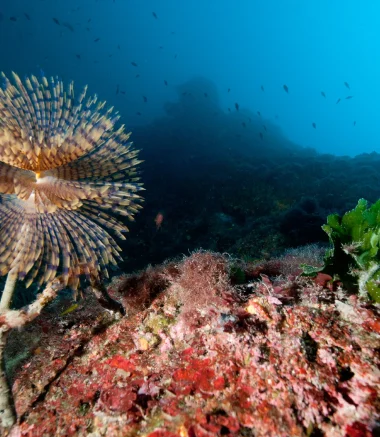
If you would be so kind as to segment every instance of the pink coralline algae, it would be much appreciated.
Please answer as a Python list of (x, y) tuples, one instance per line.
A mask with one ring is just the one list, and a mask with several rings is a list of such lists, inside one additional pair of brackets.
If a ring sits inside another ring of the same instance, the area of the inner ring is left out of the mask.
[[(34, 348), (18, 350), (24, 357), (11, 372), (18, 422), (10, 432), (10, 436), (106, 436), (183, 437), (242, 436), (368, 437), (378, 435), (380, 376), (379, 368), (380, 326), (379, 308), (349, 295), (329, 277), (305, 278), (299, 276), (295, 260), (293, 272), (288, 260), (253, 265), (241, 263), (219, 254), (199, 251), (178, 262), (169, 262), (136, 275), (117, 278), (110, 284), (109, 293), (127, 308), (127, 316), (115, 318), (86, 293), (79, 310), (60, 318), (62, 308), (49, 307), (30, 327), (11, 335), (8, 357), (16, 356), (16, 346), (35, 338)], [(231, 280), (231, 271), (237, 268), (245, 273), (246, 282), (235, 286)], [(132, 293), (139, 290), (143, 293), (138, 297)]]

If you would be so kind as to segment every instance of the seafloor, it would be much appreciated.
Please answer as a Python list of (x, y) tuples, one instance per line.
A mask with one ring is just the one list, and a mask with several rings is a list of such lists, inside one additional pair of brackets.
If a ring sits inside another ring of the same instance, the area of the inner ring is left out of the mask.
[(317, 247), (309, 246), (276, 259), (259, 263), (241, 262), (224, 255), (199, 250), (184, 258), (146, 269), (138, 274), (114, 278), (108, 292), (125, 306), (128, 315), (122, 316), (102, 307), (88, 289), (75, 306), (66, 294), (55, 301), (32, 323), (10, 335), (6, 351), (7, 370), (12, 386), (19, 421), (10, 432), (9, 436), (89, 436), (126, 437), (130, 436), (169, 437), (255, 436), (364, 437), (379, 435), (380, 378), (379, 363), (380, 318), (378, 308), (349, 295), (329, 276), (322, 274), (313, 279), (300, 276), (299, 263), (310, 261)]

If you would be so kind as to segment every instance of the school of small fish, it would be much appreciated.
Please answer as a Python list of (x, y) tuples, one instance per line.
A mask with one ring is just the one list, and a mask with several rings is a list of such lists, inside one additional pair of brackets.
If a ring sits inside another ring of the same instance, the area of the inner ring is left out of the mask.
[[(75, 26), (85, 26), (86, 31), (90, 31), (93, 30), (89, 27), (93, 21), (91, 17), (84, 23), (77, 23), (73, 24), (56, 17), (51, 17), (52, 22), (61, 29), (60, 36), (62, 37), (65, 28), (66, 29), (74, 34), (75, 30)], [(24, 18), (28, 21), (32, 21), (32, 15), (28, 12), (23, 12), (22, 15), (13, 15), (9, 17), (10, 21), (15, 23)], [(343, 99), (350, 100), (355, 96), (352, 95), (348, 95), (345, 97), (338, 97), (335, 104), (339, 104)], [(120, 84), (116, 84), (116, 95), (124, 95), (127, 93), (120, 88)], [(159, 20), (159, 15), (154, 10), (150, 13), (154, 20)], [(287, 84), (283, 84), (282, 88), (287, 95), (291, 93)], [(135, 60), (131, 60), (130, 65), (138, 70), (139, 65)], [(101, 36), (97, 36), (91, 41), (98, 44), (101, 40)], [(71, 13), (78, 12), (82, 6), (78, 6), (70, 10)], [(80, 61), (84, 54), (82, 53), (75, 53), (75, 57)], [(342, 82), (345, 88), (351, 90), (350, 84), (346, 81)], [(234, 106), (236, 111), (239, 111), (240, 107), (239, 103), (235, 101)], [(143, 103), (148, 103), (148, 97), (142, 94)], [(325, 99), (327, 99), (327, 95), (324, 91), (320, 91), (321, 96)], [(0, 23), (5, 19), (4, 15), (0, 11)], [(168, 80), (164, 79), (163, 82), (165, 87), (169, 86)], [(263, 84), (260, 84), (260, 88), (262, 92), (266, 92)], [(315, 122), (311, 122), (311, 125), (315, 130), (317, 127)], [(260, 139), (263, 140), (264, 136), (263, 132), (259, 132)], [(191, 93), (182, 92), (182, 96), (191, 95)], [(243, 129), (247, 127), (246, 122), (242, 122)], [(121, 51), (121, 46), (119, 43), (116, 48)], [(174, 35), (177, 33), (171, 30), (170, 35)], [(139, 73), (135, 75), (136, 80), (140, 77)], [(107, 57), (112, 57), (114, 53), (109, 53)], [(227, 93), (231, 93), (231, 88), (227, 88)], [(208, 94), (204, 92), (204, 97), (208, 99)], [(261, 117), (261, 112), (257, 111), (258, 117)], [(136, 115), (142, 115), (142, 112), (136, 112)], [(263, 124), (264, 131), (267, 132), (267, 128)], [(174, 59), (177, 59), (178, 54), (174, 54)], [(158, 46), (160, 50), (165, 48), (162, 46)], [(356, 126), (356, 119), (353, 123), (353, 126)], [(231, 108), (227, 107), (228, 111), (231, 112)], [(94, 60), (94, 63), (98, 63), (98, 60)], [(276, 115), (274, 119), (278, 119), (278, 115)], [(47, 55), (44, 60), (48, 59)], [(112, 1), (116, 4), (116, 0)], [(250, 117), (248, 122), (251, 122)]]

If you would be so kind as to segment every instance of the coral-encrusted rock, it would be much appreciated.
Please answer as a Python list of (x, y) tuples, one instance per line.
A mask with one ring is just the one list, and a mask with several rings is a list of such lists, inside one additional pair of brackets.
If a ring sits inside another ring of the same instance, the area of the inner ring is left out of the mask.
[[(339, 289), (335, 291), (324, 282), (299, 277), (286, 265), (289, 276), (260, 276), (255, 283), (233, 286), (229, 278), (231, 261), (221, 255), (200, 251), (176, 264), (170, 263), (146, 271), (139, 275), (121, 278), (111, 284), (110, 293), (124, 303), (133, 302), (128, 315), (117, 321), (104, 323), (106, 313), (92, 300), (92, 308), (71, 313), (69, 318), (76, 326), (60, 332), (53, 328), (65, 318), (46, 312), (28, 331), (17, 334), (20, 341), (33, 331), (37, 334), (40, 321), (51, 335), (43, 339), (41, 352), (32, 354), (14, 373), (13, 390), (20, 423), (10, 431), (13, 436), (87, 436), (207, 437), (225, 435), (234, 436), (331, 436), (368, 437), (378, 432), (380, 378), (378, 353), (380, 344), (378, 308), (360, 302)], [(144, 299), (132, 298), (131, 289), (143, 291)], [(96, 323), (101, 323), (102, 329), (93, 330)], [(253, 266), (245, 266), (250, 272), (255, 270)]]

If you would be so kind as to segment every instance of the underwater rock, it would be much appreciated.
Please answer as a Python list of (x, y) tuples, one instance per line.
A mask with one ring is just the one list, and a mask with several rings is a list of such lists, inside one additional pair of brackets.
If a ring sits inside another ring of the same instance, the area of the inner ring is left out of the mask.
[[(192, 437), (229, 435), (234, 436), (371, 436), (379, 419), (378, 400), (380, 389), (379, 355), (380, 319), (378, 307), (363, 303), (340, 288), (335, 291), (324, 281), (299, 276), (297, 253), (291, 253), (272, 261), (271, 274), (268, 266), (241, 262), (239, 267), (250, 281), (233, 285), (230, 273), (236, 270), (236, 261), (224, 255), (199, 250), (182, 259), (146, 269), (138, 274), (115, 278), (107, 291), (127, 307), (127, 315), (116, 320), (100, 307), (90, 292), (84, 298), (92, 300), (74, 311), (58, 316), (73, 303), (54, 303), (29, 326), (13, 334), (12, 348), (24, 347), (24, 359), (12, 372), (13, 393), (19, 420), (9, 435), (36, 436), (48, 435), (61, 436), (185, 436)], [(36, 339), (32, 353), (25, 353), (25, 340), (32, 337)], [(299, 256), (313, 256), (311, 246)], [(133, 292), (142, 293), (143, 297), (134, 300)]]

